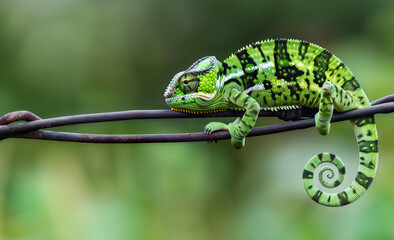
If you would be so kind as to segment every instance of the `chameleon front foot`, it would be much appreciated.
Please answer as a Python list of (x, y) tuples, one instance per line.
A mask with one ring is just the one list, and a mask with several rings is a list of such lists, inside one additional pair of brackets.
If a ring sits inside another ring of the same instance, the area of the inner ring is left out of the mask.
[(204, 133), (206, 134), (210, 134), (216, 131), (224, 130), (228, 130), (228, 125), (224, 123), (218, 122), (211, 122), (207, 124), (204, 129)]
[(224, 130), (228, 130), (230, 132), (231, 136), (231, 143), (234, 148), (239, 149), (245, 146), (245, 138), (236, 137), (239, 135), (238, 132), (237, 126), (240, 120), (241, 119), (237, 119), (235, 122), (228, 124), (223, 123), (219, 122), (211, 122), (205, 126), (204, 131), (205, 134), (211, 134), (216, 131)]
[[(211, 122), (205, 126), (204, 129), (204, 133), (206, 134), (210, 134), (216, 131), (222, 130), (226, 130), (228, 129), (227, 124), (226, 124), (219, 122)], [(216, 143), (219, 141), (215, 140), (208, 140), (208, 143)]]

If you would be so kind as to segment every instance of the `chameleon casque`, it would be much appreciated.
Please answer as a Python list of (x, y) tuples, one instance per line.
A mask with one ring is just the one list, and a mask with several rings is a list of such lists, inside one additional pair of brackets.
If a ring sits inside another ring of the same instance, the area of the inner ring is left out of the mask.
[[(245, 111), (244, 116), (228, 124), (217, 122), (211, 122), (205, 126), (204, 132), (208, 134), (220, 130), (228, 130), (231, 135), (231, 143), (233, 147), (240, 148), (244, 146), (246, 137), (254, 126), (259, 113), (260, 109), (275, 111), (293, 109), (303, 107), (318, 108), (318, 112), (315, 116), (315, 125), (320, 134), (325, 135), (329, 133), (330, 127), (330, 122), (334, 109), (341, 112), (370, 106), (369, 100), (350, 69), (340, 60), (327, 50), (309, 42), (289, 39), (276, 39), (257, 42), (240, 49), (222, 62), (211, 56), (205, 57), (198, 60), (187, 69), (176, 74), (168, 86), (164, 94), (165, 100), (172, 110), (190, 113), (203, 113), (234, 109)], [(338, 193), (327, 193), (317, 187), (314, 181), (314, 172), (318, 165), (328, 162), (334, 165), (338, 170), (338, 178), (332, 182), (326, 182), (323, 178), (323, 172), (328, 169), (333, 176), (333, 169), (329, 167), (323, 168), (319, 173), (319, 180), (324, 187), (331, 188), (336, 187), (342, 183), (345, 173), (345, 168), (341, 160), (333, 154), (327, 153), (322, 153), (312, 157), (306, 165), (303, 172), (303, 182), (306, 192), (315, 202), (327, 206), (342, 206), (356, 201), (368, 188), (374, 178), (378, 162), (378, 146), (377, 133), (374, 116), (351, 120), (359, 148), (359, 164), (357, 176), (350, 186)]]

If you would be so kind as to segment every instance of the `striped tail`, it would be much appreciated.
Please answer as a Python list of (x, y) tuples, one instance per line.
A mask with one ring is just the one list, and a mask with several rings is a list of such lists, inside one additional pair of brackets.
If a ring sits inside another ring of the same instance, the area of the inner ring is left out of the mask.
[(322, 168), (319, 173), (319, 181), (324, 187), (333, 188), (341, 184), (344, 178), (345, 172), (345, 168), (343, 163), (338, 157), (333, 154), (327, 153), (321, 153), (311, 158), (306, 165), (303, 172), (303, 182), (305, 190), (311, 199), (320, 204), (331, 207), (343, 206), (352, 203), (361, 197), (371, 184), (374, 178), (378, 163), (378, 139), (374, 116), (356, 119), (351, 121), (353, 125), (354, 130), (358, 144), (359, 152), (359, 162), (358, 173), (355, 180), (351, 184), (350, 186), (343, 191), (338, 193), (328, 193), (318, 189), (314, 181), (314, 172), (319, 165), (323, 163), (330, 163), (338, 169), (338, 177), (336, 180), (329, 183), (323, 180), (323, 175), (327, 173), (327, 178), (332, 179), (334, 176), (334, 170), (330, 167)]

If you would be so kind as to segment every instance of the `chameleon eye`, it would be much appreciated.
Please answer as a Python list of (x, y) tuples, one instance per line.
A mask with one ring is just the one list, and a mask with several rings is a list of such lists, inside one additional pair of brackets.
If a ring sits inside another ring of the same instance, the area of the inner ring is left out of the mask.
[(173, 92), (173, 95), (176, 95), (177, 93), (177, 91), (175, 89)]
[(180, 80), (179, 81), (179, 87), (182, 92), (186, 94), (189, 93), (197, 91), (199, 83), (199, 80), (194, 75), (190, 74), (185, 74), (187, 75), (182, 76)]

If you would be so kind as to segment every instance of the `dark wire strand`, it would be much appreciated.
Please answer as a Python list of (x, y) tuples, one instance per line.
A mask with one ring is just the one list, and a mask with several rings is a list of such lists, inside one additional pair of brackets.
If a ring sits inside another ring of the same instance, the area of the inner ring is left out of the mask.
[[(3, 138), (20, 138), (46, 140), (97, 143), (147, 143), (170, 142), (212, 141), (232, 138), (227, 131), (219, 131), (209, 135), (200, 132), (188, 133), (166, 134), (117, 135), (75, 133), (37, 130), (39, 129), (76, 124), (96, 122), (114, 121), (134, 119), (180, 118), (203, 117), (233, 117), (242, 116), (242, 112), (225, 112), (201, 115), (188, 114), (166, 110), (136, 110), (132, 111), (78, 115), (47, 119), (9, 125), (0, 126), (0, 134)], [(371, 107), (354, 110), (342, 113), (335, 113), (332, 118), (331, 122), (335, 122), (353, 119), (380, 113), (390, 113), (394, 111), (394, 94), (382, 98), (373, 102)], [(264, 135), (312, 127), (315, 125), (314, 119), (306, 119), (280, 124), (253, 128), (248, 137)], [(260, 116), (278, 116), (275, 113), (262, 111)], [(317, 111), (313, 110), (305, 112), (310, 118)]]

